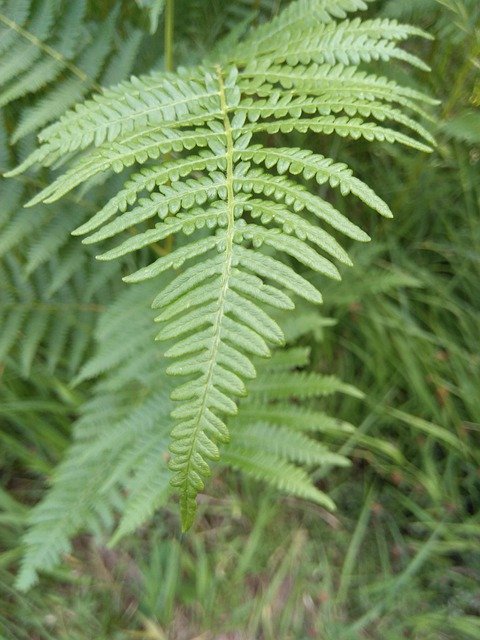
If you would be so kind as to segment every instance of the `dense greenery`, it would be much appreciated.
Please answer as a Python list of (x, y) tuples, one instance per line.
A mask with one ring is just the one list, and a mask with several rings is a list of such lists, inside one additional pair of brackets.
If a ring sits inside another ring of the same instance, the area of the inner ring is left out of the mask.
[[(478, 551), (480, 366), (477, 342), (480, 323), (478, 146), (480, 142), (479, 32), (480, 7), (473, 0), (430, 0), (366, 3), (361, 0), (177, 2), (100, 3), (24, 0), (0, 4), (1, 166), (13, 176), (1, 180), (1, 414), (2, 470), (0, 579), (6, 605), (0, 616), (2, 638), (84, 638), (165, 637), (300, 638), (480, 638), (480, 607), (473, 590), (480, 576)], [(177, 509), (170, 497), (168, 457), (180, 492), (184, 528), (189, 528), (209, 464), (213, 471), (191, 532), (180, 538)], [(149, 305), (153, 299), (171, 355), (183, 357), (166, 368)], [(43, 568), (42, 585), (23, 595), (15, 587), (30, 587)], [(423, 154), (434, 141), (419, 120), (426, 120), (438, 143), (432, 155)], [(372, 243), (341, 247), (338, 240), (370, 238)], [(368, 215), (365, 203), (385, 216), (396, 215), (394, 222)], [(64, 111), (92, 93), (93, 98), (62, 117)], [(85, 245), (69, 233), (90, 233)], [(196, 374), (178, 387), (177, 374)], [(183, 269), (184, 260), (212, 252)], [(94, 262), (100, 240), (105, 262)], [(361, 21), (346, 14), (367, 9)], [(185, 443), (196, 464), (184, 461)], [(177, 420), (170, 445), (171, 411)]]

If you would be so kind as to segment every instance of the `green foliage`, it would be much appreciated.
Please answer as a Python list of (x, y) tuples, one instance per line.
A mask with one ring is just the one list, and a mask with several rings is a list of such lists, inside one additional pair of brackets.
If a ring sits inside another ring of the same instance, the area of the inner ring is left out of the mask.
[(150, 25), (150, 31), (152, 34), (156, 32), (158, 26), (159, 18), (164, 8), (165, 0), (136, 0), (138, 4), (141, 8), (147, 9), (149, 15)]
[[(73, 377), (88, 354), (97, 317), (103, 310), (111, 292), (117, 289), (120, 272), (117, 265), (105, 265), (100, 269), (92, 261), (92, 255), (70, 237), (70, 233), (94, 206), (92, 201), (74, 198), (69, 202), (75, 206), (70, 215), (65, 215), (64, 206), (48, 207), (39, 205), (29, 212), (21, 207), (30, 189), (38, 187), (37, 180), (19, 179), (12, 183), (3, 182), (0, 188), (2, 207), (0, 218), (0, 321), (2, 328), (0, 339), (0, 358), (2, 362), (9, 354), (18, 362), (23, 376), (29, 377), (34, 359), (38, 355), (46, 364), (51, 374), (62, 364)], [(7, 144), (7, 130), (3, 123), (0, 129), (0, 162), (5, 171), (13, 162)]]
[[(426, 36), (421, 30), (386, 20), (332, 20), (366, 4), (350, 1), (340, 4), (306, 1), (293, 4), (270, 23), (257, 28), (214, 65), (184, 68), (176, 74), (156, 73), (126, 82), (95, 96), (40, 133), (41, 146), (8, 175), (16, 175), (33, 165), (58, 166), (68, 160), (71, 167), (30, 201), (30, 205), (54, 201), (95, 176), (149, 162), (98, 213), (75, 231), (91, 243), (136, 231), (138, 224), (151, 220), (155, 226), (128, 238), (99, 257), (105, 261), (121, 257), (176, 235), (188, 238), (172, 251), (123, 279), (129, 282), (148, 280), (195, 259), (195, 263), (179, 273), (155, 298), (152, 307), (162, 309), (156, 320), (163, 323), (157, 339), (173, 342), (164, 355), (175, 360), (166, 373), (189, 378), (171, 393), (178, 403), (171, 414), (176, 423), (172, 431), (170, 468), (174, 473), (172, 484), (178, 488), (184, 530), (192, 526), (197, 496), (210, 472), (209, 461), (219, 459), (218, 444), (225, 444), (230, 437), (224, 417), (238, 413), (235, 398), (246, 394), (245, 380), (255, 377), (251, 356), (270, 356), (270, 345), (281, 345), (285, 339), (279, 325), (263, 308), (292, 309), (295, 304), (284, 288), (313, 303), (322, 302), (321, 293), (304, 276), (276, 256), (280, 252), (326, 277), (340, 278), (332, 258), (349, 265), (350, 260), (330, 230), (364, 242), (369, 237), (335, 208), (295, 179), (296, 175), (353, 194), (384, 216), (392, 216), (388, 206), (344, 164), (300, 148), (271, 147), (264, 135), (306, 131), (356, 139), (397, 142), (421, 151), (430, 151), (431, 135), (405, 112), (425, 115), (420, 105), (433, 103), (421, 93), (355, 69), (360, 62), (398, 59), (426, 69), (418, 58), (397, 45), (411, 35)], [(388, 123), (402, 125), (409, 133), (392, 128)], [(308, 218), (318, 219), (323, 227), (312, 224)], [(162, 164), (150, 164), (162, 156)]]
[(92, 23), (87, 16), (87, 4), (85, 0), (43, 0), (36, 2), (29, 0), (3, 0), (0, 4), (0, 106), (2, 107), (27, 95), (41, 94), (21, 110), (12, 137), (12, 141), (17, 141), (59, 117), (64, 111), (86, 96), (90, 91), (120, 81), (130, 69), (140, 44), (141, 32), (133, 30), (127, 38), (116, 43), (114, 38), (118, 12), (114, 10), (105, 22)]
[[(36, 570), (53, 568), (62, 554), (70, 550), (70, 539), (81, 529), (98, 534), (113, 527), (115, 510), (123, 514), (112, 538), (113, 543), (135, 530), (165, 504), (170, 494), (167, 464), (171, 384), (159, 364), (159, 355), (152, 337), (155, 332), (147, 306), (155, 288), (149, 283), (132, 289), (128, 288), (102, 316), (96, 332), (97, 350), (81, 369), (77, 382), (100, 377), (94, 388), (93, 397), (83, 405), (82, 414), (75, 427), (75, 441), (66, 458), (55, 472), (52, 487), (48, 495), (32, 512), (29, 518), (30, 529), (25, 538), (27, 549), (18, 583), (21, 589), (29, 588), (36, 579)], [(222, 459), (226, 464), (285, 492), (334, 508), (332, 500), (314, 485), (306, 467), (346, 466), (348, 460), (312, 438), (317, 432), (341, 438), (352, 432), (352, 428), (311, 407), (311, 400), (338, 392), (359, 396), (359, 391), (333, 377), (300, 372), (309, 362), (309, 349), (291, 349), (274, 355), (268, 362), (257, 362), (259, 378), (251, 383), (250, 393), (241, 403), (239, 415), (229, 423), (233, 435)], [(287, 402), (293, 397), (311, 399), (300, 406)], [(75, 503), (76, 509), (67, 508)]]
[[(310, 88), (317, 76), (339, 93), (353, 87), (352, 77), (339, 85), (341, 74), (355, 75), (356, 91), (375, 92), (386, 69), (398, 88), (405, 84), (442, 98), (435, 153), (428, 159), (403, 147), (297, 132), (254, 135), (248, 150), (252, 169), (264, 165), (268, 147), (271, 176), (276, 176), (286, 149), (295, 149), (296, 180), (376, 238), (370, 246), (343, 240), (355, 268), (336, 263), (343, 280), (341, 286), (284, 255), (281, 260), (323, 293), (325, 315), (297, 296), (293, 313), (268, 308), (268, 315), (281, 327), (288, 348), (273, 348), (271, 359), (250, 358), (258, 377), (246, 380), (247, 396), (240, 397), (236, 416), (223, 416), (231, 441), (222, 446), (222, 463), (241, 470), (235, 474), (214, 463), (209, 495), (199, 495), (195, 531), (178, 538), (178, 518), (168, 485), (169, 395), (176, 378), (164, 375), (163, 344), (155, 342), (150, 303), (184, 268), (133, 286), (122, 285), (121, 277), (210, 232), (206, 225), (191, 236), (156, 242), (115, 261), (94, 263), (90, 246), (83, 246), (68, 233), (92, 217), (136, 175), (102, 173), (56, 203), (22, 210), (20, 205), (58, 176), (56, 164), (33, 177), (24, 174), (0, 183), (1, 339), (10, 332), (9, 349), (0, 359), (0, 637), (7, 639), (71, 640), (221, 636), (236, 638), (339, 638), (472, 640), (478, 638), (478, 557), (479, 371), (478, 348), (480, 260), (477, 113), (478, 105), (478, 3), (474, 0), (426, 0), (378, 1), (367, 14), (410, 21), (436, 36), (435, 42), (415, 40), (406, 45), (433, 69), (430, 75), (397, 61), (374, 61), (363, 69), (318, 63), (294, 65)], [(205, 68), (230, 59), (254, 25), (261, 25), (290, 3), (277, 0), (175, 1), (175, 60), (190, 67), (206, 56)], [(342, 189), (309, 177), (309, 155), (341, 160), (335, 168), (353, 195), (364, 180), (395, 212), (395, 225), (381, 216), (368, 216), (361, 198), (343, 196)], [(1, 129), (0, 166), (7, 171), (31, 154), (34, 142), (27, 136), (8, 149), (20, 113), (31, 105), (29, 94), (5, 107)], [(309, 245), (317, 250), (318, 220), (306, 210), (295, 211), (278, 201), (270, 203), (284, 226), (294, 213)], [(115, 45), (120, 47), (129, 23), (148, 29), (148, 18), (131, 2), (123, 3), (115, 24)], [(134, 70), (142, 74), (161, 60), (162, 28), (152, 39), (145, 35)], [(120, 1), (88, 2), (85, 37)], [(101, 243), (106, 253), (128, 237), (150, 231), (155, 217)], [(44, 567), (48, 574), (25, 596), (12, 586), (25, 551), (21, 580), (26, 587)], [(250, 223), (263, 203), (265, 196), (251, 193), (256, 208), (244, 214)], [(274, 62), (270, 84), (280, 83), (284, 62)], [(313, 11), (341, 4), (316, 2), (296, 5)], [(198, 180), (211, 172), (208, 167), (179, 178)], [(12, 314), (23, 319), (11, 332), (3, 331)], [(407, 112), (406, 93), (389, 106)], [(374, 97), (389, 101), (389, 79)], [(85, 337), (81, 357), (72, 357), (82, 333)], [(170, 152), (166, 161), (183, 159), (189, 152)], [(55, 341), (57, 324), (69, 337)], [(332, 499), (338, 508), (334, 514), (323, 509)], [(257, 251), (278, 259), (273, 247)], [(368, 392), (363, 402), (351, 385)], [(159, 163), (148, 159), (139, 173)], [(67, 70), (55, 80), (60, 84), (70, 77)], [(21, 546), (26, 529), (31, 546)], [(316, 398), (331, 388), (341, 391)], [(191, 152), (200, 157), (208, 147)], [(341, 234), (328, 230), (338, 243)], [(287, 496), (279, 500), (278, 485)]]

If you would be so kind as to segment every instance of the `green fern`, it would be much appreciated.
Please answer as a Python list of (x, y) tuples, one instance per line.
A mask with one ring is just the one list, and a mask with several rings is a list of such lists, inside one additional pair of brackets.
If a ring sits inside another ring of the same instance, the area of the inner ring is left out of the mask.
[[(314, 373), (306, 374), (295, 369), (309, 365), (309, 349), (287, 349), (281, 352), (276, 351), (270, 360), (257, 362), (258, 377), (248, 384), (249, 395), (240, 402), (238, 415), (228, 421), (231, 438), (222, 455), (223, 462), (247, 475), (266, 482), (290, 494), (311, 500), (333, 510), (335, 506), (331, 498), (314, 486), (304, 466), (313, 465), (318, 468), (328, 465), (345, 466), (350, 463), (345, 457), (329, 450), (325, 445), (311, 438), (308, 434), (333, 432), (338, 436), (342, 429), (342, 425), (323, 413), (313, 410), (307, 411), (306, 403), (302, 402), (300, 406), (293, 404), (291, 400), (319, 398), (339, 391), (361, 397), (357, 390), (333, 377), (324, 376)], [(343, 425), (344, 434), (354, 429), (349, 425)], [(285, 380), (289, 381), (286, 388)]]
[[(13, 182), (1, 182), (0, 187), (0, 297), (0, 362), (11, 356), (18, 362), (22, 376), (29, 376), (34, 365), (43, 361), (50, 373), (62, 366), (69, 377), (76, 375), (80, 367), (88, 356), (92, 345), (92, 335), (98, 317), (105, 307), (105, 302), (122, 287), (120, 280), (123, 265), (111, 263), (100, 268), (92, 262), (92, 252), (87, 250), (70, 237), (70, 232), (95, 209), (94, 201), (72, 198), (73, 209), (70, 215), (65, 215), (64, 204), (51, 207), (39, 205), (28, 210), (22, 209), (22, 203), (30, 190), (38, 186), (37, 181), (22, 177)], [(5, 170), (12, 165), (11, 151), (7, 144), (8, 135), (4, 123), (0, 121), (0, 165)]]
[(155, 33), (157, 29), (160, 15), (163, 11), (165, 3), (165, 0), (136, 0), (138, 4), (142, 9), (146, 9), (148, 11), (150, 24), (150, 33)]
[[(116, 83), (125, 77), (131, 68), (139, 47), (142, 35), (140, 31), (130, 29), (126, 38), (116, 43), (114, 37), (118, 11), (113, 11), (104, 24), (86, 22), (87, 0), (1, 0), (0, 5), (0, 108), (29, 94), (30, 102), (22, 108), (11, 140), (16, 141), (37, 130), (58, 117), (93, 90), (99, 90), (100, 86)], [(31, 97), (37, 94), (38, 98), (32, 103)], [(115, 52), (119, 43), (120, 53)]]
[(70, 376), (74, 375), (88, 355), (97, 318), (104, 308), (103, 301), (118, 273), (117, 269), (94, 270), (91, 264), (75, 264), (75, 271), (66, 283), (60, 282), (59, 273), (65, 278), (69, 270), (63, 272), (58, 261), (54, 260), (36, 270), (32, 277), (26, 278), (23, 262), (10, 254), (0, 264), (0, 324), (2, 328), (0, 339), (0, 362), (14, 353), (23, 377), (29, 377), (35, 357), (45, 362), (48, 371), (52, 372), (61, 364)]
[[(219, 446), (230, 439), (225, 418), (237, 414), (237, 399), (246, 394), (245, 381), (256, 377), (253, 356), (269, 356), (271, 347), (284, 344), (283, 331), (266, 308), (293, 309), (292, 293), (314, 304), (323, 301), (320, 291), (279, 255), (283, 255), (320, 274), (337, 280), (340, 276), (333, 259), (350, 265), (350, 260), (336, 238), (336, 231), (359, 241), (369, 240), (366, 233), (298, 179), (329, 185), (344, 195), (352, 193), (381, 215), (391, 217), (390, 208), (344, 164), (304, 149), (271, 146), (277, 133), (308, 132), (370, 141), (397, 142), (420, 151), (429, 151), (433, 138), (416, 119), (432, 101), (419, 92), (357, 69), (361, 62), (398, 60), (425, 69), (423, 62), (397, 45), (410, 36), (427, 36), (418, 29), (387, 20), (345, 20), (337, 23), (334, 18), (367, 5), (359, 1), (299, 0), (268, 24), (259, 27), (217, 63), (137, 78), (108, 89), (63, 116), (40, 134), (41, 146), (9, 175), (16, 175), (34, 165), (59, 166), (68, 161), (71, 167), (28, 203), (52, 202), (98, 176), (145, 164), (102, 209), (74, 233), (87, 235), (87, 244), (117, 237), (121, 243), (99, 257), (108, 261), (137, 251), (175, 235), (179, 240), (174, 250), (123, 279), (130, 283), (156, 278), (168, 270), (180, 271), (169, 284), (160, 288), (152, 306), (161, 310), (156, 320), (162, 323), (157, 339), (173, 342), (164, 355), (174, 360), (166, 372), (188, 379), (172, 391), (174, 426), (170, 438), (172, 484), (178, 489), (184, 530), (193, 524), (197, 493), (203, 489), (210, 461), (219, 459)], [(298, 392), (315, 394), (316, 382), (308, 377), (299, 379)], [(277, 378), (276, 391), (287, 398), (293, 380)], [(337, 382), (322, 380), (324, 391), (335, 390)], [(155, 226), (137, 233), (139, 225), (149, 221)], [(124, 240), (124, 231), (136, 234)]]

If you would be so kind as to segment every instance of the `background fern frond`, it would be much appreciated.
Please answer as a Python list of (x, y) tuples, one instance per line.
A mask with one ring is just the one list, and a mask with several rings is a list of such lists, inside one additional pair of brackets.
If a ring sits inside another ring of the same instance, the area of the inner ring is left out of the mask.
[(86, 0), (43, 0), (36, 2), (28, 0), (2, 2), (0, 9), (0, 106), (3, 107), (28, 95), (31, 100), (22, 107), (16, 128), (12, 135), (12, 140), (17, 141), (54, 120), (93, 90), (99, 90), (100, 86), (118, 82), (130, 72), (141, 42), (141, 31), (132, 29), (124, 40), (114, 38), (119, 11), (115, 9), (103, 24), (88, 21)]
[(2, 327), (0, 342), (0, 360), (15, 353), (23, 376), (29, 376), (34, 359), (38, 356), (52, 373), (60, 364), (65, 367), (70, 376), (74, 375), (89, 352), (98, 316), (104, 309), (104, 301), (117, 274), (117, 268), (99, 271), (88, 264), (75, 264), (71, 274), (66, 270), (63, 276), (70, 275), (68, 283), (58, 282), (59, 263), (54, 259), (35, 271), (35, 275), (27, 280), (23, 262), (9, 255), (0, 264), (0, 320)]
[(150, 33), (155, 33), (157, 29), (158, 25), (159, 19), (164, 9), (165, 4), (165, 0), (136, 0), (140, 7), (147, 10), (149, 15), (150, 29)]
[[(0, 359), (13, 356), (20, 365), (21, 374), (27, 377), (35, 363), (42, 363), (50, 373), (62, 366), (69, 377), (74, 376), (90, 353), (93, 332), (99, 316), (106, 307), (106, 301), (120, 289), (121, 266), (112, 264), (95, 267), (92, 263), (92, 252), (82, 247), (69, 236), (73, 228), (95, 210), (94, 201), (76, 197), (69, 201), (70, 208), (73, 202), (75, 206), (68, 216), (64, 204), (51, 208), (40, 205), (29, 210), (22, 209), (22, 203), (30, 189), (38, 187), (38, 181), (22, 176), (8, 185), (4, 180), (0, 186), (0, 197), (2, 204), (0, 216), (0, 320), (2, 327), (0, 338)], [(8, 132), (3, 120), (0, 124), (0, 162), (4, 170), (12, 166), (12, 154), (7, 145)]]
[[(80, 373), (80, 379), (96, 378), (94, 396), (84, 404), (75, 427), (75, 442), (54, 475), (51, 490), (30, 516), (30, 529), (25, 538), (26, 552), (18, 582), (19, 588), (26, 589), (37, 580), (37, 571), (52, 569), (70, 548), (72, 538), (80, 531), (88, 531), (98, 536), (112, 535), (112, 544), (140, 526), (160, 507), (164, 506), (171, 493), (170, 476), (167, 467), (170, 424), (172, 378), (166, 376), (159, 364), (160, 355), (152, 338), (155, 331), (147, 306), (157, 283), (145, 283), (137, 287), (125, 289), (118, 298), (101, 316), (96, 333), (97, 349)], [(240, 415), (227, 423), (233, 435), (222, 462), (286, 493), (313, 500), (332, 509), (333, 501), (314, 485), (310, 471), (329, 465), (348, 465), (348, 460), (334, 451), (342, 441), (353, 430), (353, 426), (339, 423), (317, 409), (311, 402), (290, 403), (286, 411), (276, 388), (266, 386), (259, 405), (259, 394), (251, 394), (241, 401)], [(293, 348), (275, 353), (270, 361), (256, 363), (260, 380), (272, 377), (272, 366), (277, 376), (289, 369), (309, 366), (309, 352), (304, 349)], [(311, 398), (323, 395), (322, 376), (317, 376), (317, 393), (309, 393)], [(316, 433), (327, 439), (329, 445), (316, 441)], [(291, 371), (291, 375), (303, 380), (303, 373)], [(129, 308), (128, 319), (118, 312)], [(75, 503), (75, 511), (65, 507)], [(114, 514), (121, 512), (120, 521)]]

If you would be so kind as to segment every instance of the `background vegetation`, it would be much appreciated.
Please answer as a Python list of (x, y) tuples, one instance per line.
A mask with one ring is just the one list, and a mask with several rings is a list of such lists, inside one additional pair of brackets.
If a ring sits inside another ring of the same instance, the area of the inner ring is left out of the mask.
[[(195, 531), (180, 538), (175, 506), (164, 508), (148, 525), (113, 549), (92, 536), (79, 536), (62, 568), (43, 577), (41, 584), (24, 595), (13, 587), (29, 510), (39, 498), (70, 441), (72, 423), (95, 384), (86, 376), (74, 387), (70, 386), (84, 352), (93, 355), (92, 333), (100, 331), (105, 299), (112, 299), (111, 282), (99, 283), (80, 313), (72, 314), (68, 321), (82, 326), (77, 343), (55, 354), (48, 347), (28, 344), (28, 330), (16, 337), (23, 349), (2, 357), (0, 395), (0, 639), (98, 640), (104, 639), (299, 639), (480, 639), (480, 556), (479, 552), (480, 458), (480, 358), (478, 342), (480, 323), (480, 8), (475, 0), (389, 0), (374, 3), (370, 12), (409, 21), (436, 35), (433, 42), (410, 45), (432, 68), (432, 74), (419, 73), (409, 81), (441, 99), (435, 133), (439, 146), (431, 157), (383, 145), (351, 145), (335, 142), (335, 149), (320, 149), (315, 139), (308, 146), (345, 160), (393, 208), (395, 220), (372, 219), (359, 208), (356, 214), (374, 241), (351, 250), (356, 267), (343, 272), (343, 283), (327, 289), (321, 315), (304, 314), (305, 330), (292, 331), (292, 340), (312, 348), (312, 369), (334, 374), (366, 393), (365, 398), (345, 396), (325, 400), (321, 408), (359, 429), (339, 440), (339, 451), (352, 457), (353, 467), (325, 472), (316, 481), (338, 504), (334, 514), (304, 501), (285, 497), (230, 472), (215, 475), (209, 498), (203, 497)], [(179, 63), (202, 58), (231, 29), (278, 11), (281, 2), (180, 2), (176, 9), (181, 17), (175, 33), (175, 57)], [(115, 82), (115, 51), (124, 51), (127, 67), (144, 69), (163, 63), (162, 21), (154, 36), (157, 2), (123, 3), (98, 83)], [(34, 288), (62, 286), (35, 268), (58, 248), (74, 274), (82, 258), (60, 239), (79, 223), (68, 219), (64, 204), (57, 222), (40, 217), (35, 222), (22, 211), (13, 184), (2, 180), (2, 201), (18, 211), (17, 225), (52, 225), (49, 246), (28, 246), (32, 278), (18, 283), (24, 297), (17, 303), (19, 312)], [(22, 156), (34, 145), (29, 136), (44, 101), (46, 108), (58, 99), (47, 87), (34, 100), (30, 96), (4, 108), (5, 130), (16, 129)], [(5, 219), (1, 219), (0, 247), (7, 260), (19, 259)], [(88, 8), (86, 20), (111, 20), (112, 1)], [(3, 320), (1, 332), (5, 344), (9, 326)], [(68, 295), (79, 299), (74, 280)]]

